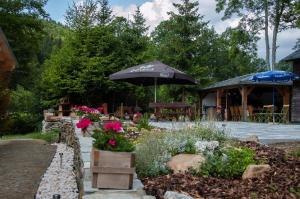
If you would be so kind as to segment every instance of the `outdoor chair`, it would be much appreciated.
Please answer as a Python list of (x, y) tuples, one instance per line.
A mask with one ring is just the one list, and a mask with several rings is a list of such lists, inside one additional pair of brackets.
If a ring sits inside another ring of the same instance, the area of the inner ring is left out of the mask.
[(288, 123), (289, 121), (289, 105), (283, 105), (281, 112), (280, 114), (279, 112), (279, 122), (282, 123)]
[(229, 110), (230, 108), (230, 111), (231, 117), (233, 121), (237, 121), (237, 114), (236, 114), (234, 106), (230, 106)]
[(234, 106), (234, 110), (236, 115), (236, 121), (240, 121), (241, 120), (240, 107), (241, 106)]
[(250, 121), (256, 121), (255, 115), (254, 112), (254, 107), (252, 105), (248, 105), (247, 108), (248, 113), (248, 117)]

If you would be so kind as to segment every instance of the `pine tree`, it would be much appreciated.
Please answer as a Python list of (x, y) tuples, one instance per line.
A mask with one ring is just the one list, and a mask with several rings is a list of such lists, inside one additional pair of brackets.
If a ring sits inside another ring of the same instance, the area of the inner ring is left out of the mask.
[(98, 1), (100, 5), (100, 10), (98, 14), (98, 20), (100, 25), (105, 25), (109, 24), (112, 20), (113, 18), (112, 14), (112, 10), (109, 5), (108, 0), (100, 0)]
[(145, 35), (149, 28), (149, 27), (145, 25), (146, 20), (140, 10), (140, 9), (139, 5), (136, 10), (134, 15), (133, 16), (133, 21), (131, 23), (132, 28), (137, 35), (141, 36)]

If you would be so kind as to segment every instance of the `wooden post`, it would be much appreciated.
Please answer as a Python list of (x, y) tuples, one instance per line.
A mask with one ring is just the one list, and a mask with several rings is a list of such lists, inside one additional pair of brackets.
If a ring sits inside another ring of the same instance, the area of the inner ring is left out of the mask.
[(217, 93), (216, 106), (219, 107), (221, 106), (221, 103), (222, 91), (223, 90), (219, 89), (218, 88)]
[(60, 104), (58, 110), (58, 116), (61, 117), (63, 116), (63, 106), (64, 105)]
[(243, 87), (240, 89), (240, 93), (242, 97), (242, 119), (243, 121), (247, 121), (247, 112), (248, 100), (247, 102), (248, 98), (248, 95), (253, 91), (254, 87)]
[(279, 93), (283, 98), (283, 105), (289, 105), (290, 103), (290, 89), (285, 87), (283, 88), (277, 88), (279, 87), (276, 88)]
[(121, 104), (121, 109), (120, 107), (121, 111), (120, 109), (121, 114), (120, 112), (121, 117), (119, 118), (123, 118), (124, 116), (123, 101)]
[(242, 87), (242, 89), (240, 91), (242, 98), (242, 110), (241, 117), (242, 115), (242, 120), (245, 121), (247, 120), (247, 87)]

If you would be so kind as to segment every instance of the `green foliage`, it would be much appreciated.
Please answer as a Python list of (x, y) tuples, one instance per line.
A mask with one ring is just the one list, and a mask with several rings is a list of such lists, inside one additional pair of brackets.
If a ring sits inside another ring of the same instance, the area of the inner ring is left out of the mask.
[(36, 57), (39, 51), (40, 47), (40, 42), (42, 39), (44, 34), (43, 27), (43, 23), (42, 19), (48, 16), (44, 9), (44, 7), (47, 1), (45, 0), (8, 0), (10, 1), (4, 0), (0, 1), (0, 26), (5, 34), (14, 53), (18, 61), (18, 66), (15, 70), (12, 77), (12, 84), (15, 85), (17, 84), (28, 85), (28, 86), (33, 85), (32, 80), (34, 76), (31, 75), (37, 68), (37, 61)]
[(200, 127), (195, 128), (182, 130), (178, 131), (165, 131), (157, 133), (155, 132), (144, 133), (139, 139), (138, 142), (139, 143), (136, 147), (136, 164), (137, 172), (139, 176), (155, 176), (169, 173), (169, 170), (166, 165), (167, 161), (173, 156), (180, 153), (187, 153), (192, 154), (196, 153), (195, 145), (196, 141), (205, 140), (217, 140), (221, 142), (225, 141), (227, 139), (223, 132), (220, 132), (216, 129), (199, 126)]
[(45, 133), (37, 132), (25, 134), (24, 134), (6, 135), (1, 138), (7, 140), (12, 139), (37, 139), (44, 140), (50, 143), (54, 143), (58, 141), (59, 133), (59, 131), (52, 130), (52, 131)]
[(296, 158), (300, 158), (300, 148), (296, 149), (291, 152), (290, 151), (290, 155)]
[[(120, 152), (132, 152), (135, 148), (133, 144), (125, 137), (123, 133), (121, 133), (110, 131), (106, 131), (98, 129), (97, 129), (93, 132), (95, 133), (91, 136), (95, 139), (92, 145), (96, 148), (100, 150), (104, 150)], [(115, 141), (115, 145), (109, 144), (110, 139)]]
[(149, 130), (151, 129), (151, 127), (149, 123), (149, 116), (146, 112), (141, 118), (136, 127), (140, 130), (143, 128)]
[(201, 170), (200, 175), (211, 176), (229, 178), (237, 178), (241, 176), (246, 168), (249, 164), (254, 164), (256, 163), (254, 159), (255, 155), (254, 151), (248, 148), (233, 148), (231, 147), (215, 153), (213, 154), (208, 154), (206, 162), (201, 165)]
[(136, 168), (138, 176), (142, 177), (151, 176), (155, 176), (169, 173), (169, 171), (166, 165), (167, 161), (171, 158), (171, 154), (167, 151), (167, 149), (164, 144), (164, 139), (165, 133), (146, 133), (148, 134), (143, 134), (143, 136), (138, 140), (139, 144), (136, 147)]
[(2, 121), (1, 130), (4, 134), (11, 134), (22, 133), (22, 134), (31, 132), (38, 129), (38, 127), (40, 124), (39, 116), (36, 114), (29, 113), (25, 112), (14, 112), (16, 113), (11, 113), (8, 118), (7, 118)]
[(9, 108), (9, 117), (5, 118), (3, 122), (1, 130), (5, 133), (13, 134), (18, 133), (28, 133), (38, 129), (40, 125), (39, 120), (40, 122), (39, 107), (39, 102), (37, 98), (33, 92), (27, 90), (23, 87), (18, 85), (16, 89), (11, 92), (11, 98)]

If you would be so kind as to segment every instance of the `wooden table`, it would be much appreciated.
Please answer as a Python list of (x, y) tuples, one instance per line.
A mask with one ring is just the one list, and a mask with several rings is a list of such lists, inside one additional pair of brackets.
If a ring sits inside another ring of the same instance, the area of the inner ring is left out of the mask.
[(181, 102), (174, 102), (172, 103), (149, 103), (149, 107), (154, 109), (155, 111), (155, 115), (157, 119), (158, 120), (163, 118), (166, 119), (171, 119), (175, 118), (178, 120), (180, 116), (185, 116), (191, 117), (192, 115), (191, 108), (192, 106), (188, 104)]

